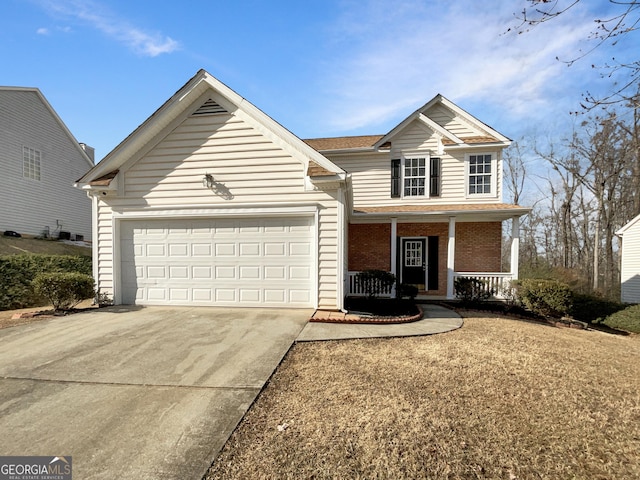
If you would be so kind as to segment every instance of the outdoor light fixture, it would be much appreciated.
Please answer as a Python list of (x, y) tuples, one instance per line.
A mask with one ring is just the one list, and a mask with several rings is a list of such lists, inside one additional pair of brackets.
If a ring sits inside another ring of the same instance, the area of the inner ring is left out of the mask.
[(202, 182), (203, 186), (210, 189), (214, 187), (215, 183), (215, 179), (214, 178), (211, 174), (207, 173), (206, 173), (202, 180)]

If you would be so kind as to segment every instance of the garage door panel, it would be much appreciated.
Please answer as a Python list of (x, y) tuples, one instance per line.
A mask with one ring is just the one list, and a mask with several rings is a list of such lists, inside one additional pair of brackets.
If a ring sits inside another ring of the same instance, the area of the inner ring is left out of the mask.
[(232, 266), (231, 267), (227, 266), (215, 266), (215, 278), (223, 280), (234, 280), (237, 278), (236, 273), (236, 268)]
[(261, 303), (261, 291), (258, 289), (251, 289), (242, 288), (240, 291), (240, 303), (252, 303), (257, 304)]
[(212, 245), (209, 243), (206, 244), (202, 243), (193, 243), (192, 246), (192, 256), (195, 257), (207, 257), (207, 258), (211, 256), (212, 249)]
[(205, 280), (212, 279), (212, 266), (192, 266), (192, 278), (198, 280)]
[(188, 250), (189, 252), (188, 244), (184, 243), (177, 243), (179, 244), (174, 243), (169, 245), (169, 256), (172, 257), (184, 257), (188, 256)]
[(172, 301), (186, 301), (190, 300), (189, 293), (189, 289), (187, 288), (170, 288), (169, 291), (169, 299)]
[(236, 253), (236, 243), (215, 243), (215, 255), (219, 257), (235, 257)]
[(261, 252), (260, 243), (239, 243), (240, 251), (240, 255), (244, 257), (251, 256), (260, 256)]
[(239, 266), (239, 275), (240, 279), (245, 280), (257, 280), (261, 278), (261, 269), (259, 265), (255, 265), (251, 266)]
[(207, 288), (192, 288), (192, 298), (193, 302), (201, 302), (208, 303), (212, 302), (212, 290)]
[(200, 305), (306, 307), (313, 306), (315, 297), (312, 293), (315, 283), (313, 276), (316, 261), (313, 257), (313, 218), (296, 217), (268, 218), (257, 219), (214, 219), (121, 221), (122, 289), (124, 303)]

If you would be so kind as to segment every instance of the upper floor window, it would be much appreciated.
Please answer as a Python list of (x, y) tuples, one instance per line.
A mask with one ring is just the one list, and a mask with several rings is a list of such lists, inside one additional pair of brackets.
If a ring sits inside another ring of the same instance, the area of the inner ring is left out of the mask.
[(404, 173), (404, 196), (425, 196), (426, 174), (426, 158), (405, 158)]
[(391, 196), (393, 197), (440, 196), (440, 158), (432, 157), (414, 157), (416, 158), (393, 159), (391, 162)]
[(40, 151), (24, 146), (23, 149), (23, 177), (32, 179), (40, 181), (41, 177), (41, 155)]
[(496, 195), (496, 173), (497, 168), (495, 156), (492, 154), (482, 153), (484, 154), (471, 154), (467, 156), (468, 172), (468, 195)]

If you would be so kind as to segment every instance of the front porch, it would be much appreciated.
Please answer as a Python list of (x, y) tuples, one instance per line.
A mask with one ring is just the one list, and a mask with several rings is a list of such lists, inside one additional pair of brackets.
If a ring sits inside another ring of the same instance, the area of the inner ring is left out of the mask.
[[(446, 215), (442, 212), (417, 215), (403, 215), (373, 218), (369, 213), (366, 224), (359, 218), (349, 225), (349, 267), (345, 278), (344, 293), (350, 296), (363, 296), (367, 294), (357, 280), (358, 272), (371, 269), (382, 270), (392, 273), (397, 278), (397, 284), (409, 284), (418, 287), (420, 299), (455, 299), (455, 280), (462, 277), (480, 280), (487, 290), (492, 292), (494, 298), (503, 299), (509, 283), (518, 278), (519, 240), (519, 219), (522, 212), (511, 210), (487, 211), (475, 211), (471, 214)], [(510, 220), (511, 241), (509, 266), (503, 271), (502, 258), (502, 223)], [(382, 293), (384, 297), (395, 297), (395, 285)]]

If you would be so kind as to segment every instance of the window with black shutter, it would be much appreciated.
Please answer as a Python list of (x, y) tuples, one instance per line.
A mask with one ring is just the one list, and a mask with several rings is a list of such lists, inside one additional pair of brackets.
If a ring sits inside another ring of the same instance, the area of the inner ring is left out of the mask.
[(401, 197), (400, 189), (401, 181), (400, 175), (401, 159), (391, 159), (391, 198)]
[(440, 196), (441, 176), (441, 159), (437, 157), (430, 157), (430, 181), (429, 196), (436, 197)]

